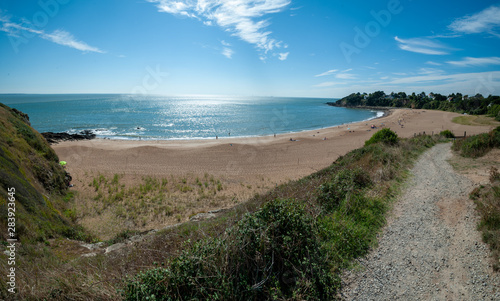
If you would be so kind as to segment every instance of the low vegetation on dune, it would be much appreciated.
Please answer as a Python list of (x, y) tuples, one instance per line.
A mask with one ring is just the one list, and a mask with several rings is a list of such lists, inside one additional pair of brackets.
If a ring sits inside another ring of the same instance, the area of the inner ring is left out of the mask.
[(97, 229), (94, 234), (104, 239), (115, 235), (119, 232), (126, 230), (150, 230), (153, 224), (157, 226), (179, 223), (198, 213), (206, 212), (207, 208), (220, 208), (230, 206), (234, 206), (237, 201), (235, 197), (225, 194), (225, 187), (223, 181), (205, 172), (203, 177), (188, 176), (175, 176), (163, 177), (145, 176), (133, 181), (127, 181), (123, 175), (116, 174), (109, 176), (98, 173), (88, 184), (86, 188), (79, 191), (70, 209), (73, 220), (88, 226), (89, 230)]

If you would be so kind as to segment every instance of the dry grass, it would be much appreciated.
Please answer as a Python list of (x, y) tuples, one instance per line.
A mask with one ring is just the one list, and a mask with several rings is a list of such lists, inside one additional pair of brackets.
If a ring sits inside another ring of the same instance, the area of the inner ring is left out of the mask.
[(463, 116), (459, 116), (452, 119), (452, 122), (463, 125), (469, 125), (486, 126), (484, 125), (499, 126), (500, 122), (495, 120), (493, 117), (489, 117), (485, 115), (465, 115)]
[(160, 228), (186, 221), (194, 215), (216, 209), (232, 207), (243, 200), (247, 199), (255, 193), (269, 188), (263, 176), (258, 182), (250, 184), (236, 183), (206, 173), (200, 176), (190, 174), (182, 176), (155, 177), (151, 176), (138, 177), (130, 176), (96, 174), (85, 187), (80, 187), (75, 200), (71, 209), (76, 221), (81, 224), (93, 234), (104, 240), (110, 239), (125, 230), (137, 230), (141, 231)]

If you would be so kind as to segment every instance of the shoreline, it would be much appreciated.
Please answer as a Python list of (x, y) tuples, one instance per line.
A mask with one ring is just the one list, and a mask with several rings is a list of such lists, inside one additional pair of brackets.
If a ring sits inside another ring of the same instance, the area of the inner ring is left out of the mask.
[[(394, 108), (349, 108), (352, 109), (362, 109), (367, 110), (374, 111), (377, 115), (374, 117), (359, 121), (355, 121), (347, 123), (343, 123), (338, 125), (331, 125), (324, 127), (312, 129), (307, 129), (295, 131), (284, 133), (279, 133), (260, 135), (236, 136), (226, 136), (183, 138), (128, 138), (106, 137), (95, 137), (90, 140), (122, 141), (144, 141), (142, 142), (154, 141), (206, 141), (222, 139), (230, 139), (234, 138), (239, 139), (248, 139), (279, 136), (286, 135), (291, 135), (298, 134), (306, 132), (311, 132), (329, 129), (334, 128), (341, 126), (359, 123), (373, 121), (382, 118), (387, 117), (392, 114)], [(60, 143), (68, 141), (78, 141), (76, 140), (71, 140), (61, 140), (54, 143), (54, 145)], [(55, 133), (57, 134), (68, 135), (68, 132)], [(383, 113), (383, 115), (379, 116), (378, 113)], [(86, 131), (92, 131), (90, 130), (83, 130)]]

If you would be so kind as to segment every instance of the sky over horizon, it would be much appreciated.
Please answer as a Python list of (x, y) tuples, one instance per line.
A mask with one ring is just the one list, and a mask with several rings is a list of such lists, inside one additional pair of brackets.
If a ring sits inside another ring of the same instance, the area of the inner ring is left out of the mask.
[(477, 1), (471, 2), (391, 0), (378, 1), (260, 0), (184, 0), (86, 1), (64, 0), (16, 1), (0, 0), (0, 93), (129, 93), (175, 95), (200, 95), (284, 96), (340, 98), (354, 92), (422, 92), (500, 95), (500, 1)]

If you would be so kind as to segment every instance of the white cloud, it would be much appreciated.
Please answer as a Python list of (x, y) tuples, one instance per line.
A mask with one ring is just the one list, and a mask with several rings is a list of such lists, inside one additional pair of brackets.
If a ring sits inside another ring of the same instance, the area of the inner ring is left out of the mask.
[(313, 86), (316, 87), (329, 87), (337, 85), (341, 85), (344, 83), (336, 82), (325, 82), (321, 83)]
[(339, 79), (356, 79), (356, 75), (347, 73), (340, 73), (335, 76), (335, 77)]
[(425, 64), (437, 66), (441, 66), (443, 64), (439, 63), (432, 61), (427, 61)]
[(494, 35), (500, 38), (500, 35), (492, 30), (500, 26), (500, 6), (490, 6), (482, 11), (472, 15), (459, 18), (452, 22), (448, 27), (452, 30), (456, 32), (468, 34), (475, 33), (479, 33), (486, 32)]
[(286, 60), (289, 54), (289, 52), (285, 52), (287, 53), (279, 53), (279, 60)]
[(10, 36), (18, 38), (22, 38), (21, 36), (22, 32), (27, 32), (36, 35), (41, 38), (52, 42), (61, 45), (76, 49), (85, 52), (90, 52), (105, 53), (104, 51), (96, 47), (91, 46), (84, 42), (78, 40), (70, 33), (66, 31), (62, 30), (56, 30), (51, 33), (47, 33), (42, 30), (35, 29), (33, 25), (29, 24), (29, 23), (25, 25), (11, 22), (7, 17), (0, 18), (1, 25), (0, 30), (6, 32)]
[(330, 75), (338, 71), (338, 69), (331, 69), (333, 70), (329, 70), (320, 74), (315, 75), (315, 77), (318, 77)]
[(232, 49), (225, 47), (224, 46), (222, 53), (225, 56), (230, 59), (231, 59), (233, 54), (234, 54), (234, 51)]
[(480, 58), (466, 57), (460, 61), (447, 61), (447, 63), (453, 65), (461, 67), (479, 66), (490, 65), (500, 65), (500, 57), (488, 57)]
[[(200, 20), (206, 25), (216, 25), (245, 41), (253, 45), (264, 54), (259, 55), (265, 59), (265, 55), (269, 52), (282, 47), (282, 42), (275, 39), (270, 36), (272, 32), (266, 29), (270, 24), (268, 20), (260, 18), (267, 15), (280, 12), (291, 3), (291, 0), (255, 0), (251, 1), (243, 0), (182, 0), (178, 1), (164, 0), (147, 0), (148, 2), (155, 3), (159, 11), (177, 15), (186, 16)], [(284, 57), (280, 54), (279, 59)]]
[(222, 45), (227, 47), (231, 46), (231, 44), (223, 40), (221, 42)]
[(428, 39), (418, 38), (405, 39), (401, 39), (396, 36), (395, 39), (398, 43), (398, 47), (403, 50), (419, 53), (431, 55), (445, 55), (449, 52), (442, 50), (446, 48), (446, 47), (438, 43)]
[(420, 74), (443, 74), (444, 72), (443, 70), (432, 68), (420, 68), (418, 72)]

